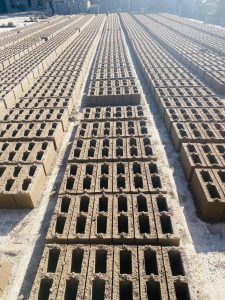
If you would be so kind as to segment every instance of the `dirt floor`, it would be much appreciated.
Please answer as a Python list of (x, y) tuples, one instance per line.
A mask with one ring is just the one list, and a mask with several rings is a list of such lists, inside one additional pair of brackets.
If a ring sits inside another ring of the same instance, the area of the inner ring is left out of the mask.
[[(193, 200), (186, 181), (178, 155), (175, 151), (164, 123), (157, 109), (147, 86), (137, 66), (135, 59), (131, 54), (144, 95), (144, 100), (149, 104), (149, 108), (151, 112), (152, 134), (160, 160), (160, 165), (163, 167), (164, 173), (170, 183), (170, 190), (168, 191), (172, 198), (171, 204), (174, 215), (181, 238), (181, 246), (185, 252), (187, 275), (189, 279), (192, 299), (207, 300), (223, 300), (225, 293), (225, 224), (208, 224), (200, 220), (197, 215)], [(70, 139), (73, 134), (72, 129), (74, 124), (72, 121), (63, 141), (63, 144), (58, 155), (57, 160), (51, 174), (48, 178), (46, 187), (41, 196), (41, 200), (38, 206), (32, 210), (25, 209), (17, 210), (0, 210), (0, 282), (2, 277), (2, 270), (5, 269), (10, 273), (9, 277), (4, 284), (0, 285), (0, 299), (8, 300), (21, 299), (27, 299), (37, 268), (44, 246), (44, 241), (47, 230), (54, 207), (56, 198), (55, 192), (59, 186), (61, 181), (66, 159), (68, 155), (70, 147)]]

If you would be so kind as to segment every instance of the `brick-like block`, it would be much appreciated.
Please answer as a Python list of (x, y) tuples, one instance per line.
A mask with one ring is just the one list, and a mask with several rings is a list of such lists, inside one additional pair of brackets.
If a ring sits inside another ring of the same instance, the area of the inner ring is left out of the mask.
[(63, 300), (68, 299), (73, 295), (74, 299), (83, 299), (85, 293), (86, 277), (88, 271), (88, 267), (90, 250), (90, 245), (82, 245), (76, 244), (78, 245), (73, 245), (67, 246), (66, 250), (65, 261), (63, 268), (62, 274), (59, 285), (57, 296), (55, 299)]
[(153, 246), (138, 246), (138, 265), (139, 269), (140, 287), (141, 299), (151, 299), (152, 296), (156, 299), (162, 299), (169, 300), (167, 289), (166, 276), (164, 268), (163, 256), (162, 255), (161, 247)]
[(116, 244), (132, 244), (134, 241), (134, 231), (133, 212), (132, 199), (131, 194), (116, 194), (118, 195), (114, 195), (113, 206), (113, 243)]
[(62, 272), (64, 262), (66, 253), (66, 245), (59, 245), (53, 244), (51, 245), (46, 245), (43, 252), (42, 257), (33, 285), (29, 298), (31, 300), (35, 300), (47, 298), (52, 300), (57, 298), (57, 293)]
[(105, 192), (112, 193), (113, 191), (113, 163), (107, 162), (99, 162), (97, 166), (97, 170), (95, 186), (95, 193), (100, 193)]
[(89, 243), (91, 231), (91, 227), (92, 219), (94, 204), (95, 199), (93, 194), (84, 194), (76, 197), (76, 201), (73, 212), (72, 216), (71, 223), (69, 230), (68, 241), (70, 243)]
[(167, 286), (169, 295), (169, 299), (181, 299), (190, 300), (189, 284), (187, 279), (186, 274), (184, 267), (184, 263), (183, 253), (181, 249), (180, 248), (172, 247), (162, 247), (163, 260), (164, 264), (167, 281)]
[(155, 221), (152, 207), (152, 203), (151, 198), (149, 194), (143, 194), (139, 193), (141, 194), (134, 194), (132, 195), (133, 207), (134, 221), (135, 243), (138, 244), (149, 244), (156, 245), (157, 243), (157, 233)]
[(139, 282), (138, 265), (138, 261), (137, 246), (114, 246), (114, 255), (113, 278), (113, 299), (126, 299), (126, 298), (135, 300), (140, 299)]
[(77, 192), (79, 180), (81, 174), (82, 168), (82, 164), (76, 163), (69, 163), (66, 167), (66, 168), (61, 186), (60, 190), (60, 194), (74, 194)]
[(203, 219), (209, 221), (219, 221), (224, 220), (225, 216), (224, 214), (225, 206), (225, 198), (223, 190), (213, 172), (209, 169), (196, 169), (193, 174), (191, 184), (191, 188), (196, 204), (200, 211), (200, 213)]
[(101, 299), (110, 300), (112, 299), (113, 275), (113, 246), (100, 245), (96, 246), (92, 245), (90, 249), (89, 264), (87, 276), (87, 280), (85, 290), (85, 294), (84, 299)]
[(95, 198), (92, 218), (91, 231), (90, 242), (92, 243), (101, 244), (99, 243), (105, 244), (112, 243), (112, 237), (113, 215), (113, 195), (107, 194), (103, 194), (97, 195), (96, 193)]

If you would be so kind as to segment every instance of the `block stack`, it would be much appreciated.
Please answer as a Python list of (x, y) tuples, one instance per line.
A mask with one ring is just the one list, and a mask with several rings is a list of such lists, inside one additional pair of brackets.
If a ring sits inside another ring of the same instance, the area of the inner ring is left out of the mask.
[[(201, 217), (208, 221), (218, 221), (225, 220), (225, 174), (225, 158), (224, 154), (225, 138), (225, 107), (223, 102), (210, 90), (205, 85), (192, 75), (179, 63), (151, 37), (151, 19), (144, 17), (133, 17), (127, 14), (122, 15), (123, 24), (132, 47), (139, 62), (144, 76), (147, 81), (167, 127), (169, 131), (176, 150), (181, 153), (181, 158), (187, 178), (190, 183), (193, 194), (200, 212)], [(172, 46), (175, 48), (178, 43)]]
[(137, 81), (134, 75), (132, 64), (129, 58), (123, 31), (121, 30), (119, 18), (116, 14), (110, 14), (102, 36), (100, 42), (92, 70), (88, 93), (87, 102), (89, 106), (122, 105), (126, 105), (131, 104), (136, 105), (140, 103), (140, 93)]
[[(26, 82), (26, 89), (29, 88), (28, 92), (18, 100), (14, 99), (10, 103), (8, 98), (6, 104), (15, 108), (8, 109), (1, 118), (0, 143), (1, 159), (0, 157), (1, 181), (1, 189), (0, 208), (33, 208), (39, 199), (46, 181), (46, 177), (49, 173), (61, 144), (65, 130), (67, 130), (69, 119), (72, 109), (76, 103), (76, 91), (80, 88), (81, 81), (90, 61), (90, 56), (93, 51), (91, 41), (94, 45), (97, 34), (96, 27), (91, 32), (89, 23), (98, 27), (103, 17), (83, 16), (85, 17), (75, 17), (70, 27), (66, 26), (61, 28), (61, 22), (57, 25), (61, 32), (65, 35), (67, 30), (73, 35), (72, 31), (76, 28), (75, 32), (78, 37), (70, 41), (64, 36), (62, 41), (58, 41), (58, 47), (62, 48), (57, 54), (53, 50), (55, 63), (49, 62), (50, 68), (44, 73), (42, 68), (42, 77), (36, 81)], [(66, 77), (63, 71), (64, 67), (71, 68)], [(59, 39), (59, 34), (55, 34), (50, 40)], [(59, 56), (63, 49), (65, 49), (63, 55)], [(63, 40), (67, 45), (62, 46)], [(46, 70), (48, 64), (44, 64)], [(85, 29), (89, 25), (89, 30)], [(79, 35), (79, 31), (83, 32)]]
[[(97, 106), (83, 108), (82, 114), (68, 160), (55, 208), (46, 237), (46, 244), (29, 299), (91, 299), (95, 300), (106, 299), (165, 299), (190, 300), (190, 295), (188, 282), (183, 263), (186, 259), (183, 251), (178, 247), (180, 239), (171, 207), (172, 196), (166, 176), (160, 166), (155, 147), (151, 134), (153, 125), (149, 120), (149, 112), (145, 104), (133, 105), (133, 97), (127, 98), (127, 105), (113, 106), (104, 105), (99, 97), (95, 99)], [(110, 26), (110, 31), (119, 24), (110, 21), (118, 17), (113, 15), (107, 17), (104, 31)], [(106, 103), (110, 100), (111, 95), (105, 95)], [(115, 30), (112, 39), (116, 34)]]

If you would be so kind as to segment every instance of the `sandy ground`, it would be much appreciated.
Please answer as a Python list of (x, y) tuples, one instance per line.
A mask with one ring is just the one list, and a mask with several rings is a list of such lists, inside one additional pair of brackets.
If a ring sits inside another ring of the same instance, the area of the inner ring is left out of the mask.
[[(169, 185), (169, 193), (172, 199), (171, 204), (174, 215), (181, 238), (181, 245), (185, 253), (185, 266), (191, 289), (192, 299), (207, 300), (224, 300), (225, 296), (225, 228), (224, 224), (216, 224), (212, 225), (201, 221), (197, 216), (193, 200), (187, 185), (179, 158), (178, 154), (175, 152), (168, 133), (154, 102), (147, 86), (140, 73), (133, 55), (131, 54), (144, 95), (143, 100), (147, 102), (152, 115), (150, 119), (152, 123), (152, 138), (159, 157), (160, 165), (162, 166)], [(14, 300), (20, 295), (22, 299), (27, 299), (41, 256), (44, 245), (44, 240), (55, 204), (56, 198), (55, 192), (60, 184), (64, 170), (66, 161), (70, 148), (71, 134), (73, 137), (73, 131), (74, 123), (71, 123), (69, 128), (64, 138), (62, 147), (59, 153), (54, 167), (49, 177), (44, 191), (41, 196), (41, 201), (37, 208), (30, 210), (0, 210), (0, 260), (9, 262), (12, 268), (9, 283), (10, 288), (0, 298), (6, 300)]]

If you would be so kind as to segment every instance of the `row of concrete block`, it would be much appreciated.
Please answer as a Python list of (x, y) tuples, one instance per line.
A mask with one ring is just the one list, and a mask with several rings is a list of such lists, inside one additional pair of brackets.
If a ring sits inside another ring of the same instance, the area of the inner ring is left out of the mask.
[(89, 120), (93, 122), (95, 120), (103, 121), (112, 120), (112, 121), (118, 119), (116, 120), (123, 119), (121, 120), (136, 119), (147, 119), (147, 112), (145, 107), (141, 105), (137, 106), (116, 106), (114, 107), (110, 106), (106, 107), (102, 107), (84, 108), (83, 113), (84, 120), (87, 121)]
[(31, 35), (27, 38), (19, 41), (0, 51), (0, 69), (1, 71), (9, 66), (29, 53), (30, 53), (37, 48), (43, 44), (47, 41), (55, 36), (63, 30), (71, 25), (74, 21), (75, 20), (77, 20), (81, 17), (74, 17), (70, 18), (65, 18), (60, 23), (60, 19), (54, 24), (50, 23), (46, 23), (40, 32), (39, 30), (31, 36)]
[(4, 31), (0, 33), (0, 48), (1, 50), (11, 46), (12, 45), (14, 45), (23, 40), (28, 39), (32, 36), (37, 34), (37, 32), (41, 32), (47, 25), (47, 27), (52, 26), (59, 22), (65, 21), (65, 17), (59, 16), (53, 16), (55, 17), (50, 17), (47, 19), (43, 20), (40, 22), (36, 22), (27, 26), (25, 23), (23, 27), (22, 27), (10, 30), (11, 31)]
[[(138, 85), (136, 82), (135, 75), (126, 47), (126, 42), (121, 27), (118, 15), (112, 15), (106, 22), (97, 53), (96, 59), (93, 65), (87, 98), (87, 104), (90, 106), (125, 105), (130, 105), (128, 104), (136, 105), (140, 103), (141, 95)], [(115, 30), (114, 26), (115, 26), (121, 30)], [(110, 64), (106, 64), (106, 59)]]
[(183, 262), (186, 258), (181, 248), (169, 247), (164, 248), (149, 246), (117, 246), (97, 245), (88, 246), (78, 244), (69, 246), (61, 245), (46, 245), (43, 255), (33, 286), (29, 300), (52, 299), (91, 299), (96, 300), (105, 299), (131, 299), (135, 300), (144, 299), (153, 299), (155, 300), (164, 299), (191, 300), (191, 295), (187, 278), (187, 270), (184, 270)]
[(200, 31), (182, 24), (176, 22), (176, 21), (169, 19), (165, 18), (162, 16), (161, 16), (153, 14), (147, 16), (149, 17), (149, 18), (168, 28), (174, 32), (179, 34), (182, 38), (183, 37), (188, 40), (192, 41), (198, 45), (203, 46), (207, 49), (208, 49), (215, 53), (219, 53), (220, 55), (224, 55), (225, 53), (225, 40), (217, 37), (213, 35), (207, 33), (207, 32), (203, 33)]
[(70, 162), (86, 162), (86, 163), (90, 161), (94, 162), (111, 161), (133, 161), (137, 160), (144, 161), (149, 161), (147, 160), (156, 161), (157, 159), (156, 152), (154, 148), (151, 137), (146, 135), (142, 137), (134, 137), (124, 138), (120, 137), (114, 138), (110, 138), (106, 137), (101, 139), (97, 138), (85, 139), (80, 138), (75, 140), (73, 143), (68, 160)]
[(177, 228), (177, 224), (174, 221), (171, 209), (169, 196), (161, 194), (127, 194), (121, 193), (119, 194), (102, 194), (62, 195), (58, 197), (54, 213), (52, 217), (46, 239), (47, 243), (70, 243), (113, 244), (131, 244), (172, 245), (178, 246), (180, 240)]
[(36, 164), (42, 164), (44, 168), (45, 174), (48, 175), (50, 171), (53, 162), (55, 158), (56, 152), (53, 141), (31, 141), (27, 142), (21, 141), (15, 142), (11, 142), (0, 142), (0, 165), (16, 165), (21, 164), (19, 165)]
[(208, 34), (212, 35), (221, 39), (225, 39), (225, 36), (223, 28), (209, 24), (206, 23), (205, 22), (203, 27), (201, 22), (197, 22), (194, 20), (186, 18), (183, 18), (176, 15), (166, 14), (168, 13), (162, 13), (164, 14), (159, 14), (167, 18), (175, 21), (178, 23), (183, 24), (187, 26), (198, 30), (202, 32), (202, 33), (205, 32)]
[[(141, 16), (137, 18), (141, 23), (148, 31), (150, 35), (164, 47), (174, 56), (186, 66), (208, 83), (216, 92), (221, 93), (225, 93), (225, 77), (223, 65), (223, 53), (216, 53), (208, 49), (202, 52), (202, 45), (188, 39), (173, 31), (168, 28), (168, 26), (162, 25), (157, 22), (146, 17)], [(171, 41), (170, 37), (173, 32), (173, 38)], [(215, 43), (212, 48), (215, 50)], [(207, 55), (209, 59), (206, 60)]]
[[(153, 93), (156, 104), (157, 104), (169, 131), (176, 150), (181, 153), (181, 158), (185, 171), (187, 177), (190, 182), (191, 188), (197, 207), (200, 212), (201, 217), (208, 221), (220, 221), (225, 219), (224, 212), (224, 207), (225, 191), (223, 146), (225, 139), (224, 104), (220, 104), (218, 99), (203, 85), (198, 87), (193, 86), (187, 90), (193, 89), (198, 91), (203, 107), (189, 108), (185, 108), (185, 103), (190, 95), (185, 98), (182, 91), (188, 88), (160, 88), (154, 84), (157, 82), (151, 76), (151, 70), (146, 70), (145, 65), (142, 59), (144, 53), (139, 51), (139, 45), (145, 46), (142, 41), (142, 36), (148, 40), (148, 37), (132, 18), (124, 15), (123, 20), (131, 20), (130, 26), (124, 24), (133, 47), (136, 52), (136, 56), (142, 66), (142, 69)], [(167, 57), (164, 65), (164, 69), (170, 70), (171, 60), (169, 55), (162, 49), (160, 55), (164, 52), (164, 58)], [(173, 100), (174, 108), (166, 108), (164, 98)], [(184, 107), (177, 108), (176, 103), (174, 101), (174, 95), (184, 103)], [(202, 103), (208, 103), (209, 99), (213, 102), (215, 108), (206, 108)], [(150, 50), (146, 51), (146, 57), (148, 60), (151, 55)], [(159, 47), (153, 43), (151, 49), (155, 50)], [(133, 29), (137, 33), (134, 37)], [(158, 73), (163, 72), (160, 67)], [(191, 100), (193, 103), (193, 97), (191, 94)], [(218, 143), (218, 145), (212, 145), (212, 143)], [(183, 144), (188, 142), (192, 144)]]
[(164, 114), (166, 109), (171, 108), (177, 109), (178, 108), (215, 108), (220, 109), (220, 108), (224, 109), (224, 103), (218, 98), (214, 96), (210, 97), (206, 96), (208, 97), (161, 97), (159, 100), (158, 104), (159, 110), (162, 116), (162, 118), (164, 118)]
[(1, 76), (0, 80), (2, 84), (0, 92), (0, 99), (3, 99), (5, 107), (8, 108), (14, 107), (17, 100), (26, 92), (36, 79), (42, 75), (43, 73), (59, 56), (76, 38), (79, 34), (79, 30), (77, 29), (78, 23), (83, 28), (94, 18), (90, 16), (88, 17), (81, 18), (81, 21), (74, 22), (70, 27), (63, 30), (56, 36), (48, 41), (43, 45), (32, 51), (30, 55), (26, 55), (18, 61), (1, 72)]
[(117, 193), (122, 191), (128, 193), (144, 192), (147, 193), (166, 193), (167, 187), (166, 178), (156, 161), (151, 161), (146, 162), (138, 161), (122, 162), (118, 161), (119, 162), (99, 162), (95, 163), (91, 162), (85, 163), (68, 163), (66, 169), (60, 192), (60, 193), (81, 194), (85, 192), (94, 193), (99, 193), (103, 192), (112, 193)]
[(104, 121), (106, 122), (100, 121), (90, 122), (82, 121), (78, 126), (76, 134), (76, 138), (90, 138), (94, 137), (98, 138), (111, 137), (115, 138), (120, 136), (123, 137), (129, 137), (133, 136), (142, 137), (146, 135), (150, 135), (149, 121), (145, 119), (141, 119), (133, 120), (125, 120)]

